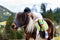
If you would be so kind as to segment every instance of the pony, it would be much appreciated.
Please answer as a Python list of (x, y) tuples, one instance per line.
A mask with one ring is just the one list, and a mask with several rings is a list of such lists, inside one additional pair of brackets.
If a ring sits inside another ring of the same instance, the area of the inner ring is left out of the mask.
[[(11, 29), (15, 29), (16, 31), (19, 27), (23, 27), (25, 35), (25, 39), (28, 40), (31, 38), (33, 38), (35, 40), (36, 39), (37, 29), (34, 24), (34, 21), (31, 16), (30, 18), (27, 14), (28, 13), (20, 12), (18, 13), (17, 14), (14, 20), (14, 21), (11, 26)], [(43, 19), (46, 21), (49, 27), (47, 31), (48, 31), (48, 39), (46, 40), (51, 40), (52, 39), (54, 34), (53, 31), (53, 24), (51, 20), (47, 18)], [(41, 38), (45, 39), (45, 32), (43, 31), (39, 31), (39, 34)]]

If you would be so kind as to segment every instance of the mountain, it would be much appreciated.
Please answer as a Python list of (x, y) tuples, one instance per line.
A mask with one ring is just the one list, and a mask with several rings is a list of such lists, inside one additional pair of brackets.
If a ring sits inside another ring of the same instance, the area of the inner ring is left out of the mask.
[(0, 5), (0, 23), (2, 21), (6, 21), (8, 17), (12, 15), (13, 14), (15, 14), (8, 9)]

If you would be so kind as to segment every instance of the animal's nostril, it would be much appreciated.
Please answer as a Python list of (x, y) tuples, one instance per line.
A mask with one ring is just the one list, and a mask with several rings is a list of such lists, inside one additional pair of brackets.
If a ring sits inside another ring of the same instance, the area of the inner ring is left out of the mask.
[(11, 25), (11, 30), (17, 30), (19, 28), (15, 26), (17, 25)]
[(11, 28), (14, 28), (14, 25), (11, 25)]

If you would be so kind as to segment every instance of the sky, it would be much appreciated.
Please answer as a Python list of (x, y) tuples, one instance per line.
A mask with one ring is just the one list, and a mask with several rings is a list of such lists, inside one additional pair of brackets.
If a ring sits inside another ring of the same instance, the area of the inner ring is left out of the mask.
[(0, 0), (0, 5), (1, 5), (7, 8), (13, 12), (18, 12), (23, 11), (25, 7), (29, 7), (32, 8), (32, 5), (35, 4), (38, 6), (37, 8), (42, 5), (40, 4), (42, 3), (46, 3), (47, 5), (47, 10), (51, 8), (52, 10), (56, 8), (56, 7), (60, 7), (60, 0)]

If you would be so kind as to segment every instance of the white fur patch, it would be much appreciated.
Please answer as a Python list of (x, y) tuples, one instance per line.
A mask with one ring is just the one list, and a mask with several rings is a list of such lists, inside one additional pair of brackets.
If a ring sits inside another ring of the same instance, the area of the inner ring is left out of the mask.
[(34, 20), (33, 22), (32, 18), (30, 18), (29, 25), (28, 23), (26, 30), (28, 31), (26, 32), (31, 32), (32, 34), (34, 27)]
[(37, 28), (37, 33), (36, 31), (37, 35), (39, 35), (39, 32)]

